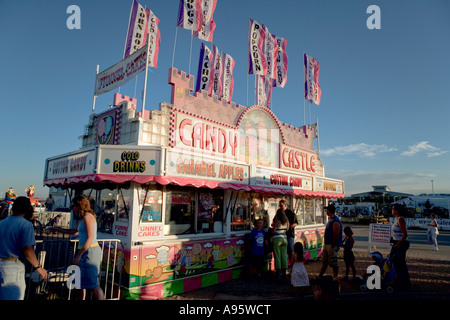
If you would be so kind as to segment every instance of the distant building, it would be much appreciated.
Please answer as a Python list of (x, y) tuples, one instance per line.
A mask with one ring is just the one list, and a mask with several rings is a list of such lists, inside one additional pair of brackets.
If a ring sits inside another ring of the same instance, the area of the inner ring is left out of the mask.
[(389, 187), (385, 185), (380, 185), (382, 186), (371, 186), (373, 187), (373, 191), (364, 192), (360, 193), (352, 194), (351, 197), (347, 197), (346, 199), (349, 200), (354, 199), (358, 199), (358, 198), (362, 200), (367, 199), (372, 199), (376, 197), (385, 197), (385, 199), (390, 199), (392, 200), (388, 202), (392, 202), (394, 200), (398, 200), (398, 197), (403, 198), (409, 197), (413, 196), (413, 194), (397, 192), (392, 191)]

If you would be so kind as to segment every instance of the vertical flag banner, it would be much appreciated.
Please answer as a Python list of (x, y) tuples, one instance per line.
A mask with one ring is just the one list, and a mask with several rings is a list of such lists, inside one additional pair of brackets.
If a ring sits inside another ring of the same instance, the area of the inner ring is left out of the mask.
[(196, 86), (196, 92), (202, 90), (211, 91), (209, 90), (211, 79), (213, 72), (213, 52), (203, 43), (201, 43), (201, 48), (200, 53), (198, 70)]
[(265, 80), (265, 76), (255, 75), (255, 105), (263, 106), (265, 103), (266, 99), (265, 90), (265, 86), (264, 84)]
[(180, 0), (180, 4), (179, 8), (178, 19), (177, 27), (180, 27), (186, 29), (195, 31), (199, 29), (199, 25), (201, 25), (201, 20), (200, 22), (201, 14), (198, 10), (197, 3), (202, 0)]
[(225, 53), (222, 53), (223, 72), (222, 89), (223, 87), (222, 94), (222, 99), (225, 99), (228, 103), (231, 102), (232, 98), (234, 85), (233, 72), (234, 67), (235, 63), (233, 58), (229, 55)]
[(159, 52), (161, 37), (160, 33), (159, 24), (160, 20), (155, 16), (151, 10), (148, 11), (149, 23), (148, 31), (149, 33), (149, 53), (148, 51), (149, 66), (157, 68), (157, 64)]
[(264, 89), (264, 76), (256, 75), (255, 78), (255, 105), (260, 106), (264, 104), (266, 100), (266, 92)]
[(266, 76), (275, 79), (276, 75), (276, 63), (278, 55), (278, 44), (274, 36), (271, 35), (268, 28), (264, 25), (263, 26), (265, 33), (264, 44), (263, 48), (264, 52), (267, 62), (267, 72)]
[(264, 54), (264, 45), (265, 33), (264, 28), (260, 24), (250, 18), (249, 20), (249, 74), (265, 75), (267, 72), (267, 62), (266, 58)]
[(270, 109), (271, 98), (275, 80), (270, 78), (266, 76), (264, 80), (264, 86), (265, 94), (266, 98), (264, 106), (269, 109)]
[(223, 67), (221, 55), (216, 45), (213, 44), (213, 63), (212, 76), (210, 79), (209, 89), (208, 94), (211, 95), (215, 94), (219, 97), (221, 96), (222, 92), (222, 81)]
[(305, 89), (305, 99), (309, 100), (309, 102), (320, 106), (321, 95), (321, 91), (319, 83), (319, 72), (320, 64), (317, 59), (304, 54), (304, 67)]
[(281, 37), (275, 36), (276, 41), (278, 45), (278, 54), (276, 64), (276, 76), (274, 84), (275, 87), (284, 87), (287, 81), (288, 58), (286, 50), (287, 42), (287, 40)]
[(275, 80), (267, 76), (262, 76), (256, 75), (255, 78), (256, 83), (255, 88), (255, 105), (257, 105), (265, 107), (269, 109), (270, 109), (271, 98)]
[(125, 44), (124, 55), (124, 59), (139, 49), (145, 46), (148, 30), (148, 9), (146, 9), (135, 0), (134, 0), (131, 8), (129, 21), (129, 25)]
[(206, 41), (213, 42), (213, 34), (216, 27), (216, 24), (213, 19), (213, 15), (217, 4), (217, 0), (201, 0), (197, 2), (197, 12), (200, 14), (199, 19), (200, 23), (198, 30), (193, 32), (193, 36)]

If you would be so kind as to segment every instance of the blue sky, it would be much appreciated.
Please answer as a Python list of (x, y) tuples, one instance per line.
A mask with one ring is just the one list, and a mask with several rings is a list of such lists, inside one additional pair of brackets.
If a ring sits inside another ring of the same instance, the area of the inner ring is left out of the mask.
[[(217, 24), (213, 43), (235, 59), (233, 101), (242, 105), (253, 104), (254, 75), (247, 75), (248, 18), (253, 19), (268, 26), (272, 34), (286, 38), (289, 61), (287, 85), (283, 88), (274, 88), (271, 108), (279, 120), (297, 126), (319, 119), (320, 135), (320, 154), (325, 165), (326, 176), (345, 180), (346, 195), (370, 190), (372, 185), (387, 185), (394, 191), (413, 193), (431, 192), (431, 179), (436, 193), (450, 193), (450, 135), (449, 130), (450, 108), (450, 2), (445, 0), (321, 0), (271, 0), (219, 0), (213, 17)], [(0, 70), (1, 116), (0, 132), (3, 139), (3, 151), (0, 160), (0, 191), (2, 195), (11, 186), (22, 196), (29, 185), (35, 185), (37, 196), (46, 197), (48, 190), (43, 184), (45, 158), (80, 149), (80, 137), (91, 113), (96, 65), (100, 64), (100, 72), (119, 62), (122, 58), (132, 0), (0, 0)], [(140, 0), (141, 4), (149, 7), (160, 20), (161, 40), (158, 69), (150, 68), (146, 109), (157, 109), (160, 102), (170, 102), (170, 87), (167, 83), (168, 71), (172, 63), (179, 0)], [(321, 64), (319, 79), (322, 91), (321, 106), (306, 104), (306, 119), (304, 119), (303, 86), (303, 52), (317, 58)], [(174, 67), (187, 72), (191, 65), (191, 75), (197, 72), (200, 41), (194, 37), (190, 54), (190, 31), (178, 28)], [(120, 89), (122, 94), (136, 96), (140, 105), (144, 77), (142, 72), (136, 81), (132, 80)], [(81, 30), (68, 30), (66, 20), (71, 16), (65, 12), (71, 4), (81, 8)], [(381, 29), (368, 30), (366, 23), (371, 14), (365, 13), (370, 4), (379, 6), (381, 14)], [(96, 103), (96, 112), (106, 111), (113, 98), (114, 91), (98, 96)]]

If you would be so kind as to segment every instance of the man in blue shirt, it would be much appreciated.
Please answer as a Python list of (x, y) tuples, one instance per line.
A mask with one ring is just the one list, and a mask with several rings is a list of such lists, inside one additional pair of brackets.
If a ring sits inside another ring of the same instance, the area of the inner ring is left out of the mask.
[(25, 279), (25, 267), (20, 259), (27, 259), (44, 280), (47, 276), (47, 271), (40, 266), (33, 247), (35, 244), (34, 228), (30, 220), (33, 214), (33, 208), (28, 197), (18, 197), (14, 202), (12, 206), (12, 215), (1, 221), (0, 222), (0, 300), (24, 300), (26, 286)]
[(258, 219), (255, 223), (256, 225), (254, 229), (252, 229), (248, 239), (250, 246), (250, 255), (249, 259), (250, 263), (250, 272), (251, 276), (256, 275), (254, 274), (260, 275), (261, 269), (263, 268), (265, 260), (265, 244), (267, 244), (265, 238), (265, 231), (263, 228), (263, 219)]
[(336, 209), (333, 203), (324, 208), (328, 217), (328, 222), (326, 226), (324, 237), (324, 245), (322, 255), (322, 266), (318, 277), (322, 277), (326, 270), (329, 265), (333, 268), (333, 278), (337, 280), (338, 276), (338, 252), (342, 244), (342, 225), (340, 220), (335, 213)]

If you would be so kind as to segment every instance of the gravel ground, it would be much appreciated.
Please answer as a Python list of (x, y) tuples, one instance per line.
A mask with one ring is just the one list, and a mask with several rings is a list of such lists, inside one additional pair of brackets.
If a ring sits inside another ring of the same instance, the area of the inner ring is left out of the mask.
[[(289, 280), (278, 281), (270, 271), (257, 279), (252, 279), (245, 277), (205, 288), (165, 298), (164, 300), (277, 300), (300, 299), (312, 299), (312, 290), (308, 287), (303, 298), (295, 295)], [(415, 254), (414, 258), (407, 254), (407, 262), (412, 284), (411, 291), (406, 294), (407, 299), (450, 299), (450, 258), (438, 254), (430, 253)], [(351, 283), (347, 281), (341, 281), (341, 294), (339, 299), (365, 300), (376, 299), (401, 299), (406, 296), (395, 292), (388, 296), (385, 291), (375, 290), (368, 290), (364, 292), (360, 290), (360, 283)], [(356, 259), (355, 264), (357, 271), (357, 276), (363, 275), (372, 261), (366, 250), (354, 249)], [(310, 279), (317, 277), (321, 267), (321, 263), (318, 259), (305, 264)], [(339, 261), (339, 278), (345, 274), (345, 267), (341, 249)], [(331, 274), (331, 268), (328, 268), (326, 274)]]

